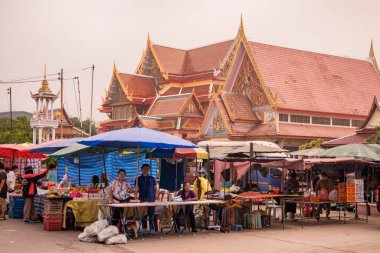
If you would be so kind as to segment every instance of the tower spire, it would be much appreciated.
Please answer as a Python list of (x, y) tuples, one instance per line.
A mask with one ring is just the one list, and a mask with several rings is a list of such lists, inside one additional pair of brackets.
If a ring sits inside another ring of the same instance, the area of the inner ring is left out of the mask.
[(49, 87), (48, 82), (46, 78), (46, 63), (44, 66), (44, 78), (42, 82), (41, 88), (38, 91), (39, 94), (44, 93), (52, 93), (51, 89)]
[(150, 45), (151, 43), (151, 41), (149, 33), (147, 35), (147, 44)]
[(371, 38), (371, 41), (369, 55), (371, 58), (375, 56), (373, 46), (373, 41)]
[(44, 66), (44, 80), (46, 80), (46, 63)]

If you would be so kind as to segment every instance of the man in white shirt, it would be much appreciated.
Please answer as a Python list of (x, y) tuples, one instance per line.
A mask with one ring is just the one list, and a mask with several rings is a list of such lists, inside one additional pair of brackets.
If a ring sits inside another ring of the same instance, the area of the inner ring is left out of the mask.
[(14, 166), (13, 165), (7, 175), (7, 180), (8, 190), (9, 192), (13, 192), (14, 190), (16, 179), (18, 171), (18, 167), (19, 166), (15, 165)]

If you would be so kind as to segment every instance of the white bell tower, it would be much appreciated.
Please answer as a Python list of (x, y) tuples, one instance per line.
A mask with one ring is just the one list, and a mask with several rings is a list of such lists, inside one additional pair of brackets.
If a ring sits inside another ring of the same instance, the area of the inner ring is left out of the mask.
[(54, 95), (49, 87), (46, 77), (46, 66), (45, 64), (44, 73), (44, 79), (40, 88), (36, 94), (31, 93), (31, 97), (36, 101), (36, 110), (33, 114), (30, 124), (33, 130), (33, 144), (39, 144), (51, 140), (55, 140), (55, 130), (58, 126), (58, 120), (54, 117), (53, 106), (55, 100), (59, 97), (59, 93)]

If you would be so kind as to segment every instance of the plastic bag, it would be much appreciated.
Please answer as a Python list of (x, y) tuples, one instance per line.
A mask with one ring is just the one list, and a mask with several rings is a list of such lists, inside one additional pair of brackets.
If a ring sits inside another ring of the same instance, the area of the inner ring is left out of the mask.
[(100, 242), (103, 242), (110, 238), (115, 236), (119, 234), (119, 231), (117, 227), (112, 225), (104, 229), (100, 232), (98, 233), (97, 237)]
[(328, 199), (333, 202), (338, 202), (338, 191), (336, 190), (332, 190), (329, 194)]
[(78, 238), (79, 239), (86, 237), (90, 237), (97, 236), (99, 232), (100, 232), (105, 229), (108, 225), (108, 221), (106, 220), (100, 220), (102, 221), (97, 221), (88, 226), (84, 229), (84, 232), (79, 235)]
[(109, 245), (116, 244), (127, 244), (127, 238), (125, 234), (120, 234), (116, 236), (110, 238), (105, 241), (105, 244)]
[(321, 201), (327, 201), (329, 198), (329, 194), (327, 189), (322, 189), (320, 190), (318, 195), (319, 195)]
[[(95, 243), (99, 242), (96, 236), (92, 236), (94, 237), (85, 237), (78, 239), (83, 242), (94, 243)], [(79, 236), (77, 237), (79, 238)]]

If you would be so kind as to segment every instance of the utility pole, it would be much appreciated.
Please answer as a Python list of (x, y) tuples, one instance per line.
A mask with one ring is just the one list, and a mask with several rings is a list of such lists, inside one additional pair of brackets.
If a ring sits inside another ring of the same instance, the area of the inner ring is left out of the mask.
[(90, 119), (89, 134), (91, 137), (92, 133), (92, 122), (93, 118), (92, 114), (93, 108), (93, 92), (94, 76), (94, 70), (95, 66), (93, 64), (92, 66), (92, 79), (91, 94), (91, 98), (90, 115)]
[(79, 77), (76, 77), (78, 84), (78, 88), (79, 104), (79, 112), (80, 116), (79, 114), (80, 119), (80, 123), (81, 129), (83, 129), (82, 120), (82, 114), (81, 99), (80, 90)]
[(60, 73), (61, 89), (61, 118), (60, 122), (61, 124), (60, 128), (61, 128), (60, 138), (63, 139), (63, 70), (62, 68)]
[(7, 90), (10, 97), (10, 130), (12, 133), (13, 125), (13, 119), (12, 115), (13, 117), (12, 113), (13, 115), (12, 110), (12, 89), (10, 86)]

